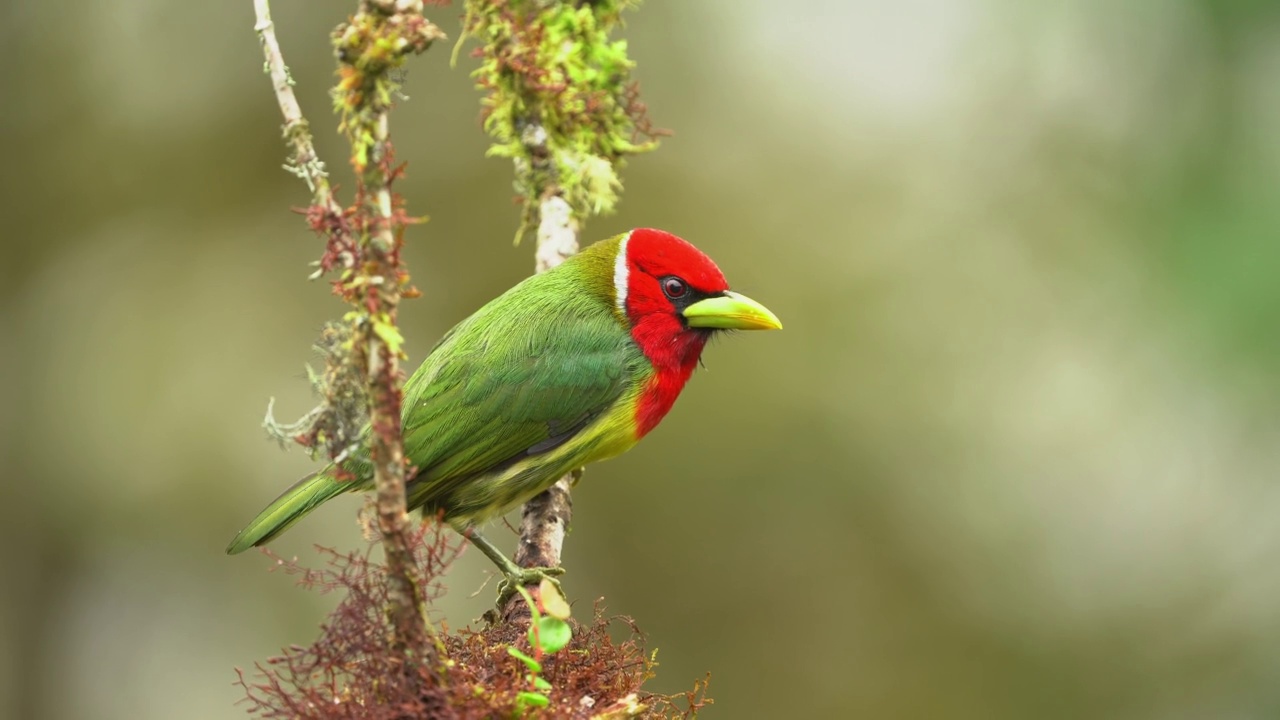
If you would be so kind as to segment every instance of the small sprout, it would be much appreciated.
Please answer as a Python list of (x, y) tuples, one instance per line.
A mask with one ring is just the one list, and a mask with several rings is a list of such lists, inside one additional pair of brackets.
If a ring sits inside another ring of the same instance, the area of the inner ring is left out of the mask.
[(540, 673), (542, 670), (541, 664), (533, 658), (525, 654), (513, 646), (507, 648), (508, 654), (524, 663), (532, 673)]
[(550, 702), (549, 698), (542, 694), (537, 692), (524, 691), (517, 694), (517, 712), (522, 716), (526, 709), (530, 707), (544, 708), (548, 706)]

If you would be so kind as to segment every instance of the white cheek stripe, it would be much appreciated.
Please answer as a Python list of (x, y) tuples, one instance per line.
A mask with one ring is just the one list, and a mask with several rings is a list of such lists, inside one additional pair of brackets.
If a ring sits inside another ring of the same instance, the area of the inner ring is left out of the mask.
[(620, 241), (615, 261), (614, 278), (616, 301), (617, 307), (624, 317), (627, 317), (627, 291), (629, 279), (629, 264), (627, 258), (627, 250), (630, 237), (629, 234)]

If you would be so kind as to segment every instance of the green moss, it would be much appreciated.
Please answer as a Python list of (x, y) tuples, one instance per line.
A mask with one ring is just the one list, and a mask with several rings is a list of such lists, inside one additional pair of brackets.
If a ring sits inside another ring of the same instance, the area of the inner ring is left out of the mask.
[(332, 92), (335, 110), (340, 119), (340, 129), (347, 135), (352, 147), (351, 161), (357, 172), (362, 173), (380, 158), (370, 157), (375, 142), (377, 118), (390, 109), (394, 95), (400, 86), (397, 73), (390, 72), (401, 67), (409, 55), (424, 52), (436, 40), (444, 37), (438, 28), (418, 14), (397, 15), (388, 18), (374, 12), (360, 12), (337, 28), (332, 35), (332, 42), (339, 65), (339, 80)]
[(539, 200), (557, 193), (568, 201), (577, 219), (614, 211), (622, 187), (618, 176), (628, 156), (655, 149), (657, 142), (629, 73), (635, 64), (629, 59), (625, 40), (609, 40), (624, 10), (638, 5), (638, 0), (600, 0), (594, 3), (551, 0), (467, 0), (463, 35), (479, 39), (481, 65), (473, 74), (478, 88), (484, 90), (484, 127), (493, 139), (488, 155), (512, 159), (516, 169), (516, 188), (525, 206), (517, 241), (536, 226)]

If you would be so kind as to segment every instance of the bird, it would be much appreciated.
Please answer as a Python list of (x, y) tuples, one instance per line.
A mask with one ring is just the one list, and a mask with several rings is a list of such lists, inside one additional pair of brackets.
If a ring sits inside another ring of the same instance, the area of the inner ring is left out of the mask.
[[(522, 568), (509, 559), (479, 531), (479, 526), (538, 495), (570, 471), (623, 454), (654, 429), (670, 410), (695, 369), (710, 337), (726, 331), (782, 329), (778, 317), (759, 302), (730, 290), (723, 273), (709, 257), (685, 240), (661, 229), (640, 228), (593, 243), (554, 268), (526, 278), (447, 331), (403, 385), (402, 434), (410, 475), (406, 477), (406, 508), (443, 519), (491, 559), (505, 577), (500, 597), (518, 587), (562, 572), (561, 568)], [(271, 503), (229, 543), (226, 552), (233, 555), (269, 542), (324, 502), (346, 492), (372, 490), (374, 474), (366, 446), (346, 459), (300, 480)]]

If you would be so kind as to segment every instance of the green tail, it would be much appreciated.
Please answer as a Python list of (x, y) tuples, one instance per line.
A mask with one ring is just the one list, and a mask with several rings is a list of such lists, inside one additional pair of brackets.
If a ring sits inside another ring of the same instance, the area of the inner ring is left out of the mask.
[(303, 478), (283, 493), (265, 509), (231, 541), (226, 550), (227, 554), (238, 554), (250, 548), (267, 543), (324, 502), (341, 493), (355, 488), (359, 483), (343, 482), (321, 472)]

